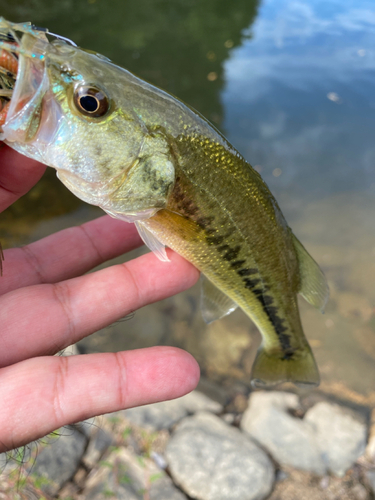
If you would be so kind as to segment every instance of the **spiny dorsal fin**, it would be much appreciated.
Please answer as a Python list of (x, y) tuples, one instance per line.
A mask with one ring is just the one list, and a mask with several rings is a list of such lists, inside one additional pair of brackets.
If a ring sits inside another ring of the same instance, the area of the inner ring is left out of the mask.
[(329, 298), (329, 290), (325, 276), (318, 265), (295, 236), (292, 235), (295, 248), (298, 256), (301, 282), (300, 294), (305, 298), (305, 300), (323, 312), (326, 304)]
[(203, 275), (201, 275), (202, 288), (201, 289), (201, 310), (204, 321), (208, 324), (229, 314), (235, 310), (238, 307), (236, 303), (220, 290), (210, 281)]

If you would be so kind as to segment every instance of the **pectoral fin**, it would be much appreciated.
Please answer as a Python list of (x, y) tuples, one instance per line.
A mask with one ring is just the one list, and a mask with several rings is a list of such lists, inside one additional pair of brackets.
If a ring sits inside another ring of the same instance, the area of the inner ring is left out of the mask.
[(134, 221), (140, 236), (144, 242), (153, 253), (162, 261), (169, 262), (170, 260), (167, 255), (165, 248), (165, 245), (158, 240), (144, 225), (141, 221)]
[(301, 282), (300, 294), (305, 298), (305, 300), (323, 312), (326, 304), (329, 298), (329, 290), (325, 276), (318, 265), (313, 259), (300, 242), (294, 235), (292, 235), (295, 248), (298, 256)]
[(204, 321), (208, 324), (229, 314), (235, 310), (238, 307), (236, 303), (225, 294), (219, 290), (216, 286), (203, 275), (202, 274), (201, 281), (202, 279), (201, 298), (201, 310)]

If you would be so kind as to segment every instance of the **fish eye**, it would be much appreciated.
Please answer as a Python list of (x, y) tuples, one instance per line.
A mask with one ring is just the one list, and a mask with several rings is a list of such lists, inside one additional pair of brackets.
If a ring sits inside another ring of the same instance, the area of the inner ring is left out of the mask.
[(100, 89), (91, 85), (82, 85), (75, 89), (74, 94), (74, 102), (77, 109), (83, 115), (95, 118), (102, 117), (106, 114), (109, 109), (110, 105), (109, 99), (105, 93)]

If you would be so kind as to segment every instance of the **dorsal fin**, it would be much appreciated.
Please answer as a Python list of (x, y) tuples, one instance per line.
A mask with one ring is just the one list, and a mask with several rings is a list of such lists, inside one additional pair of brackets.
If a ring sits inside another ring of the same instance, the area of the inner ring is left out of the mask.
[(305, 299), (308, 302), (323, 312), (326, 304), (329, 298), (329, 290), (325, 276), (318, 265), (296, 237), (292, 233), (294, 246), (296, 250), (299, 262), (301, 285), (299, 292)]
[(234, 301), (221, 291), (210, 281), (203, 275), (201, 275), (201, 281), (202, 285), (201, 292), (201, 310), (204, 321), (208, 324), (229, 314), (235, 310), (238, 306)]

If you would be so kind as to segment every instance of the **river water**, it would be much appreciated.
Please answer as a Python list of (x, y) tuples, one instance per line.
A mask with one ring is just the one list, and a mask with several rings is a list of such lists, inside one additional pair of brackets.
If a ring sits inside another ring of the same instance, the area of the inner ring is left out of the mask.
[[(315, 353), (322, 377), (322, 388), (337, 394), (347, 394), (357, 400), (375, 399), (375, 34), (375, 10), (371, 0), (232, 0), (228, 3), (221, 0), (114, 0), (108, 3), (103, 0), (13, 0), (12, 4), (0, 0), (1, 14), (13, 21), (30, 21), (72, 39), (80, 45), (102, 53), (149, 81), (171, 92), (197, 109), (216, 125), (261, 174), (276, 197), (291, 227), (325, 272), (331, 289), (331, 299), (323, 316), (301, 300), (301, 315), (305, 331)], [(175, 344), (188, 350), (196, 356), (206, 377), (228, 387), (247, 386), (259, 335), (241, 311), (208, 326), (201, 320), (198, 302), (199, 290), (198, 285), (190, 291), (139, 311), (131, 318), (98, 332), (80, 343), (82, 352), (125, 349), (158, 344)], [(81, 203), (61, 185), (51, 169), (32, 191), (3, 214), (0, 221), (0, 237), (6, 247), (24, 244), (57, 230), (99, 216), (101, 210)]]

